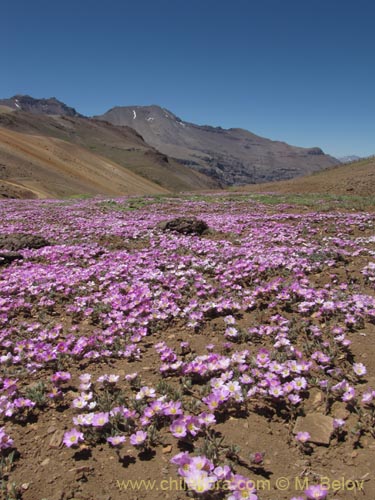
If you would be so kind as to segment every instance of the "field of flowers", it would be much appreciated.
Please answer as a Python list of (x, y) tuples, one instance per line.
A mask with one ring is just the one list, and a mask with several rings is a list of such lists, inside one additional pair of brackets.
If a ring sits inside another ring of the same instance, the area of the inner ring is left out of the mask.
[[(262, 500), (374, 498), (373, 470), (375, 443), (375, 258), (374, 213), (345, 210), (319, 211), (319, 203), (313, 208), (263, 204), (246, 196), (230, 197), (217, 197), (71, 200), (1, 201), (1, 235), (28, 233), (45, 237), (51, 244), (39, 249), (21, 249), (22, 259), (0, 267), (0, 411), (1, 493), (7, 500), (95, 500), (184, 498)], [(211, 229), (204, 235), (184, 235), (160, 229), (157, 223), (183, 215), (196, 216), (205, 221)], [(127, 481), (146, 481), (135, 485)]]

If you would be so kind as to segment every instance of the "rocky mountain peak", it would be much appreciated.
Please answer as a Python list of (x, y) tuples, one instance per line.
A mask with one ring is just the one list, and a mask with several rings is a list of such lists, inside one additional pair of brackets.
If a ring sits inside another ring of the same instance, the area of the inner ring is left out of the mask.
[(50, 115), (60, 115), (73, 117), (78, 116), (82, 116), (73, 108), (68, 106), (54, 97), (46, 98), (34, 98), (28, 95), (16, 95), (10, 98), (0, 100), (0, 105), (9, 107), (15, 110), (29, 112), (27, 113)]

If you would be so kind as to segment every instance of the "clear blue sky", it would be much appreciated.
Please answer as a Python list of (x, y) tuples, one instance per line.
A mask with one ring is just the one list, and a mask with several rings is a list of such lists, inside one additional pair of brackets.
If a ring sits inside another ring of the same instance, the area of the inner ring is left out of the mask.
[(260, 135), (302, 146), (321, 146), (325, 151), (334, 155), (358, 154), (367, 155), (375, 153), (375, 2), (371, 0), (146, 0), (1, 0), (0, 54), (1, 58), (0, 97), (8, 97), (18, 93), (26, 93), (36, 97), (55, 96), (86, 115), (99, 114), (116, 105), (137, 105), (158, 104), (169, 109), (186, 121), (225, 127), (242, 127)]

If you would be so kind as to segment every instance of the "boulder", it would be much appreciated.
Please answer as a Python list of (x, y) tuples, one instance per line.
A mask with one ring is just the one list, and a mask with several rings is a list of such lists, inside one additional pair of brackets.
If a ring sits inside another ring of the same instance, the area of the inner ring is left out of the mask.
[(334, 429), (333, 426), (333, 418), (320, 413), (311, 413), (303, 417), (298, 417), (293, 431), (295, 435), (299, 432), (309, 432), (310, 436), (309, 441), (316, 444), (328, 445), (330, 441)]
[(157, 225), (158, 229), (165, 231), (173, 231), (181, 234), (188, 235), (201, 235), (209, 230), (208, 226), (206, 222), (200, 219), (193, 217), (179, 217), (166, 221), (162, 221)]
[(21, 249), (27, 248), (32, 249), (38, 249), (46, 246), (50, 246), (50, 242), (43, 237), (42, 236), (24, 233), (16, 233), (7, 235), (4, 234), (0, 234), (0, 249), (4, 249), (12, 251), (17, 251)]
[(0, 266), (3, 265), (7, 265), (11, 263), (16, 260), (20, 260), (24, 257), (20, 254), (16, 252), (1, 252), (0, 250)]

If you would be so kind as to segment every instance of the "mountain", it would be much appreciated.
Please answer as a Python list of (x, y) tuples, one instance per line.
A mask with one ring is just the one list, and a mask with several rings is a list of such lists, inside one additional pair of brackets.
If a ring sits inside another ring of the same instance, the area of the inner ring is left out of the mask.
[(344, 164), (347, 163), (355, 162), (361, 159), (362, 158), (356, 155), (349, 155), (347, 156), (339, 157), (337, 158), (340, 162)]
[(245, 184), (287, 179), (321, 170), (340, 163), (336, 159), (323, 153), (319, 147), (307, 148), (294, 147), (279, 141), (273, 141), (256, 135), (246, 130), (235, 128), (229, 129), (189, 123), (182, 120), (166, 109), (156, 106), (132, 106), (128, 107), (115, 107), (95, 119), (104, 120), (118, 126), (130, 126), (141, 135), (146, 142), (161, 152), (198, 171), (210, 176), (224, 186)]
[[(16, 154), (14, 149), (10, 153), (8, 146), (3, 144), (4, 134), (0, 137), (0, 179), (7, 182), (0, 191), (7, 196), (24, 196), (24, 186), (34, 186), (36, 181), (31, 173), (39, 172), (37, 183), (43, 196), (67, 196), (71, 194), (92, 193), (93, 189), (88, 182), (86, 192), (84, 183), (77, 184), (74, 175), (74, 171), (70, 171), (68, 178), (61, 184), (62, 188), (56, 191), (57, 186), (51, 185), (48, 191), (47, 186), (51, 179), (46, 168), (46, 157), (41, 160), (39, 152), (36, 156), (29, 140), (36, 137), (40, 144), (43, 139), (49, 144), (51, 139), (58, 139), (65, 142), (64, 150), (70, 145), (79, 146), (73, 151), (77, 161), (87, 161), (88, 153), (99, 162), (106, 159), (115, 164), (127, 173), (133, 173), (148, 181), (148, 186), (152, 183), (154, 193), (170, 191), (175, 192), (201, 190), (217, 188), (218, 184), (212, 179), (172, 160), (147, 144), (137, 132), (128, 127), (117, 127), (111, 124), (77, 115), (50, 115), (46, 113), (25, 112), (3, 104), (9, 100), (2, 100), (0, 107), (0, 131), (11, 131), (24, 135), (23, 155)], [(130, 192), (122, 181), (120, 192), (115, 185), (108, 192), (109, 186), (103, 183), (103, 193), (129, 194)], [(52, 160), (55, 153), (62, 149), (45, 145), (49, 152), (48, 157)], [(9, 181), (20, 186), (16, 194), (15, 187), (10, 189)], [(92, 172), (93, 180), (98, 177), (98, 173)], [(138, 193), (130, 191), (135, 194), (142, 194), (143, 187)], [(97, 186), (94, 193), (101, 191)], [(76, 164), (73, 157), (72, 165)], [(81, 176), (77, 170), (77, 177)]]
[[(117, 107), (98, 117), (89, 118), (82, 115), (56, 98), (38, 99), (28, 96), (17, 95), (11, 98), (0, 100), (0, 177), (8, 186), (5, 194), (9, 195), (11, 182), (13, 193), (19, 183), (19, 193), (24, 193), (23, 189), (35, 187), (35, 179), (31, 175), (31, 164), (33, 173), (38, 172), (38, 188), (42, 196), (61, 196), (84, 193), (86, 184), (89, 193), (100, 192), (100, 188), (91, 186), (100, 178), (99, 170), (87, 171), (88, 178), (77, 183), (73, 169), (59, 185), (51, 186), (50, 192), (46, 187), (51, 178), (47, 175), (45, 155), (34, 154), (35, 140), (49, 152), (47, 165), (56, 153), (57, 164), (62, 168), (61, 161), (65, 154), (73, 166), (75, 154), (78, 162), (87, 162), (89, 157), (97, 166), (106, 161), (127, 173), (137, 174), (149, 182), (145, 190), (153, 189), (157, 192), (175, 192), (214, 189), (221, 187), (286, 179), (318, 171), (337, 164), (338, 160), (324, 154), (320, 148), (298, 148), (282, 142), (269, 140), (242, 129), (223, 129), (219, 127), (203, 126), (185, 122), (166, 109), (155, 106)], [(12, 137), (15, 145), (10, 152), (5, 130), (32, 137)], [(125, 181), (119, 179), (119, 194), (127, 194), (134, 189), (125, 187)], [(103, 180), (103, 193), (118, 192), (117, 187), (111, 186)], [(77, 177), (82, 177), (77, 166)]]
[(263, 192), (300, 194), (307, 193), (313, 193), (339, 195), (370, 196), (374, 196), (375, 190), (375, 157), (369, 157), (356, 162), (354, 166), (351, 164), (335, 166), (315, 174), (285, 181), (263, 184), (255, 186), (254, 185), (241, 187), (240, 190), (251, 192)]
[(48, 98), (37, 99), (27, 95), (16, 95), (7, 99), (0, 99), (0, 106), (8, 107), (14, 110), (18, 110), (39, 115), (57, 115), (75, 117), (82, 116), (73, 108), (68, 106), (54, 97)]

